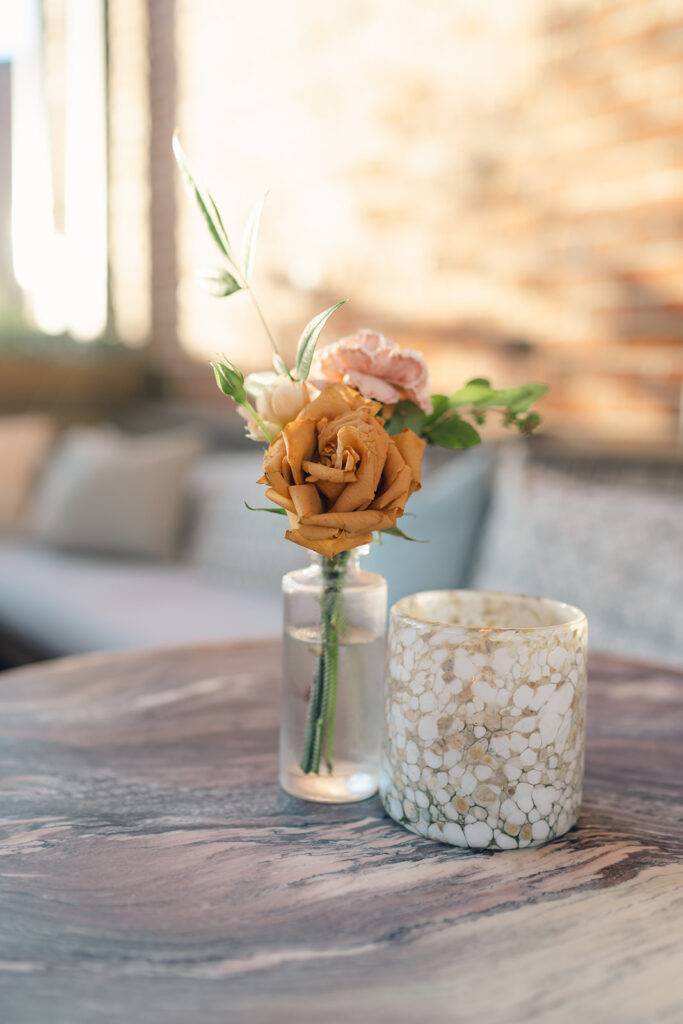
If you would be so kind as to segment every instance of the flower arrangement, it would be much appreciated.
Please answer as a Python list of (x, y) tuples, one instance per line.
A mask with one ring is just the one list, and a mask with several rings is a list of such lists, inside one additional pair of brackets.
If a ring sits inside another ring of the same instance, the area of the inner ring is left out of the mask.
[(486, 379), (476, 378), (450, 395), (431, 394), (428, 366), (420, 352), (401, 349), (383, 335), (365, 329), (316, 351), (322, 329), (346, 299), (318, 314), (305, 326), (298, 343), (294, 368), (286, 365), (254, 294), (252, 282), (257, 235), (265, 197), (257, 204), (246, 225), (240, 257), (236, 255), (220, 214), (210, 194), (198, 182), (175, 136), (174, 153), (190, 194), (196, 202), (222, 259), (219, 269), (203, 277), (206, 288), (218, 298), (246, 290), (273, 349), (274, 371), (246, 376), (225, 355), (211, 363), (219, 389), (237, 404), (250, 438), (266, 444), (261, 480), (270, 506), (252, 511), (266, 511), (288, 517), (287, 539), (323, 556), (319, 654), (310, 694), (307, 726), (300, 764), (303, 773), (320, 773), (323, 754), (329, 774), (334, 768), (334, 730), (340, 639), (344, 628), (341, 595), (350, 550), (367, 544), (384, 533), (411, 540), (397, 525), (411, 495), (421, 487), (421, 461), (427, 444), (454, 449), (470, 448), (482, 441), (478, 429), (490, 414), (501, 414), (504, 424), (528, 435), (540, 423), (540, 416), (529, 409), (548, 390), (544, 385), (532, 384), (496, 391)]

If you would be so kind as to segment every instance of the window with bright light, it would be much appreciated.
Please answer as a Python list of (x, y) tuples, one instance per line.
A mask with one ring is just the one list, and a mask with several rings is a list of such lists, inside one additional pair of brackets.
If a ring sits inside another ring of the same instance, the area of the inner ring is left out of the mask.
[[(13, 293), (30, 325), (49, 334), (67, 333), (83, 342), (101, 337), (107, 325), (107, 211), (104, 0), (64, 0), (42, 4), (37, 0), (5, 0), (0, 17), (0, 50), (9, 67), (9, 159), (11, 167), (11, 247), (13, 280), (5, 290)], [(50, 115), (55, 109), (61, 112), (56, 131)], [(46, 67), (47, 58), (59, 54), (54, 67)]]

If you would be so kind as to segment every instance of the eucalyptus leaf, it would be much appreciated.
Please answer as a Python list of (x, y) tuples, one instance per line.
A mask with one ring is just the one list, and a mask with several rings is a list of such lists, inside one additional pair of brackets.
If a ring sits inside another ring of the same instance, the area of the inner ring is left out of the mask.
[(384, 427), (391, 436), (397, 434), (406, 428), (413, 430), (416, 434), (421, 435), (428, 417), (420, 407), (411, 400), (405, 399), (397, 403), (390, 419)]
[(411, 537), (406, 534), (398, 527), (392, 527), (379, 531), (381, 533), (400, 538), (407, 541), (423, 544), (429, 542), (426, 540), (419, 540)]
[(242, 264), (245, 280), (248, 285), (252, 277), (255, 258), (256, 244), (262, 211), (268, 192), (266, 192), (262, 198), (254, 207), (248, 219), (244, 234), (242, 252)]
[(218, 248), (235, 269), (235, 262), (228, 236), (213, 198), (197, 181), (192, 168), (180, 144), (177, 134), (173, 135), (173, 152), (189, 193), (195, 200), (205, 221), (210, 234)]
[(286, 375), (291, 378), (291, 374), (286, 364), (282, 358), (276, 351), (273, 355), (272, 360), (274, 367), (278, 374), (282, 374)]
[(460, 418), (456, 413), (442, 420), (431, 429), (427, 431), (427, 436), (430, 443), (449, 448), (459, 449), (472, 447), (482, 442), (480, 436), (473, 426)]
[(327, 321), (333, 313), (343, 305), (347, 300), (341, 300), (323, 312), (314, 317), (305, 327), (299, 340), (296, 357), (296, 374), (299, 381), (307, 380), (318, 339)]
[(238, 269), (228, 236), (227, 231), (224, 226), (220, 213), (212, 196), (208, 191), (203, 190), (207, 206), (214, 222), (217, 226), (221, 235), (227, 251), (226, 255), (234, 267)]
[(285, 508), (273, 507), (252, 507), (245, 501), (244, 503), (247, 509), (251, 511), (260, 511), (280, 515), (287, 515)]
[(226, 297), (242, 289), (235, 277), (226, 270), (220, 268), (213, 271), (201, 272), (197, 275), (198, 280), (202, 287), (214, 297)]

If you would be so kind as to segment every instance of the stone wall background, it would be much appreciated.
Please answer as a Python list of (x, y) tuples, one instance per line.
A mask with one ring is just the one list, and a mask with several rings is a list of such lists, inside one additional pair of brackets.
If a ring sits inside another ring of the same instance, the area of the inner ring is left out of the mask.
[[(145, 9), (147, 40), (147, 92), (150, 126), (149, 166), (150, 338), (170, 395), (204, 401), (219, 401), (205, 363), (214, 351), (224, 351), (248, 370), (267, 365), (270, 353), (243, 295), (218, 302), (198, 291), (193, 271), (213, 263), (213, 249), (173, 170), (169, 136), (175, 123), (186, 150), (235, 229), (242, 229), (252, 203), (269, 187), (257, 267), (256, 290), (289, 354), (307, 318), (343, 296), (353, 299), (326, 329), (327, 340), (360, 326), (373, 326), (428, 355), (438, 389), (448, 390), (472, 375), (488, 375), (499, 385), (530, 379), (547, 380), (552, 388), (544, 410), (549, 429), (568, 438), (673, 446), (679, 433), (683, 325), (683, 12), (679, 0), (457, 0), (445, 5), (412, 0), (254, 0), (247, 5), (225, 0), (116, 0), (117, 18), (110, 17), (110, 61), (130, 40), (119, 5)], [(131, 251), (140, 254), (140, 211), (119, 203), (113, 273), (126, 264), (126, 231)], [(140, 104), (140, 95), (123, 87), (110, 92), (112, 152), (127, 129), (126, 104)], [(112, 196), (126, 161), (111, 160)], [(113, 312), (126, 301), (119, 288)]]

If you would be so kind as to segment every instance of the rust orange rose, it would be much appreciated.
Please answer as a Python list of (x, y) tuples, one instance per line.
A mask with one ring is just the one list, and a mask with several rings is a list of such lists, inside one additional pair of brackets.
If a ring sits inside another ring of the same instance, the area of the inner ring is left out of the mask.
[(363, 398), (357, 391), (345, 385), (330, 385), (289, 423), (269, 447), (264, 457), (264, 474), (259, 482), (267, 485), (266, 496), (288, 512), (290, 526), (286, 538), (328, 557), (371, 541), (373, 532), (395, 526), (397, 518), (403, 515), (407, 498), (420, 487), (421, 463), (425, 442), (408, 428), (392, 438), (387, 432), (379, 415), (380, 403)]

